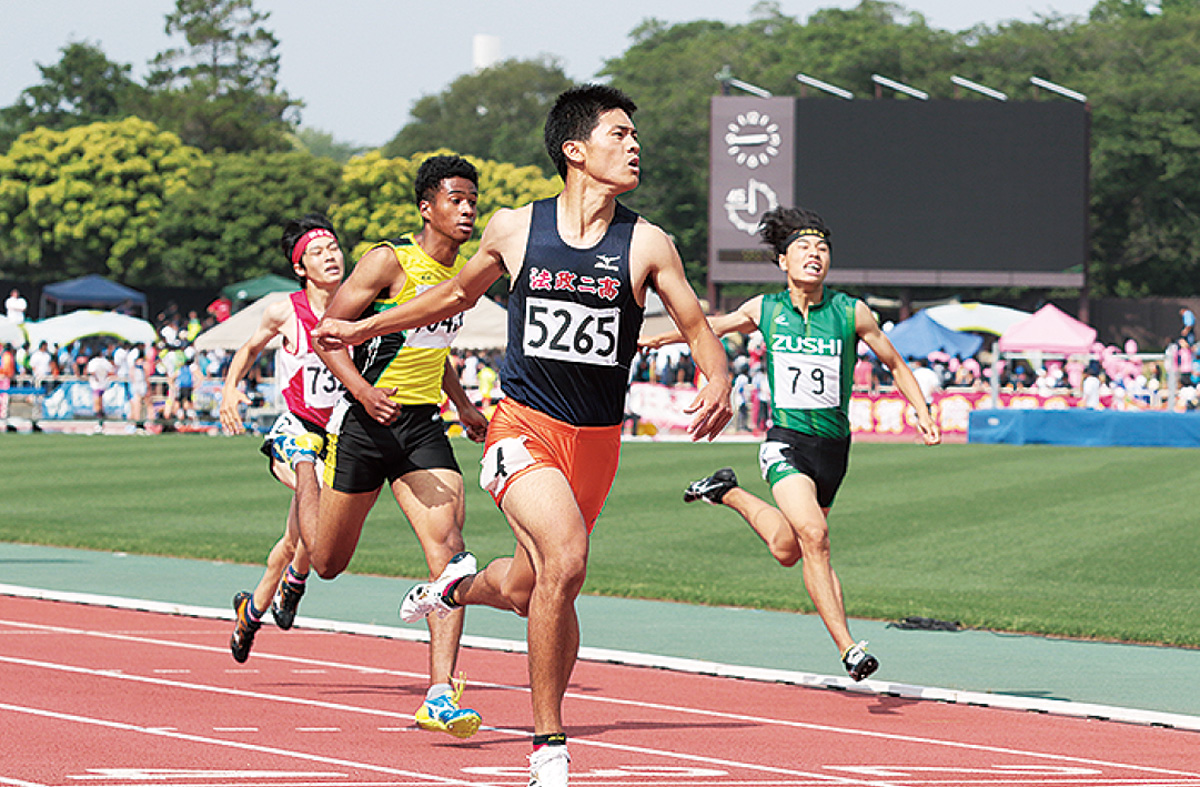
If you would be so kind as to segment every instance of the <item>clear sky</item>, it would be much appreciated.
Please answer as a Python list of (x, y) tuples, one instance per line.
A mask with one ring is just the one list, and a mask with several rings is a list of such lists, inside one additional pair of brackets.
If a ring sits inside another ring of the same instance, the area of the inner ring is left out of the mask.
[[(592, 77), (606, 59), (618, 56), (628, 47), (630, 32), (648, 17), (674, 23), (706, 18), (741, 24), (749, 20), (756, 0), (611, 0), (588, 3), (564, 0), (259, 0), (254, 7), (271, 15), (267, 25), (280, 41), (282, 88), (303, 102), (302, 125), (331, 133), (340, 141), (379, 146), (391, 138), (407, 120), (410, 107), (420, 96), (441, 92), (453, 79), (472, 70), (473, 39), (478, 34), (498, 37), (500, 58), (558, 57), (569, 77), (583, 82)], [(135, 78), (144, 77), (147, 60), (176, 44), (164, 32), (164, 16), (174, 8), (174, 0), (0, 0), (0, 50), (5, 54), (0, 74), (0, 106), (12, 105), (22, 90), (41, 81), (36, 64), (51, 65), (59, 61), (61, 48), (74, 40), (98, 44), (110, 60), (132, 65)], [(1096, 0), (909, 0), (901, 5), (923, 14), (933, 27), (957, 31), (980, 23), (995, 24), (1013, 19), (1031, 21), (1040, 15), (1085, 16)], [(803, 19), (822, 7), (853, 7), (857, 0), (779, 0), (782, 13)]]

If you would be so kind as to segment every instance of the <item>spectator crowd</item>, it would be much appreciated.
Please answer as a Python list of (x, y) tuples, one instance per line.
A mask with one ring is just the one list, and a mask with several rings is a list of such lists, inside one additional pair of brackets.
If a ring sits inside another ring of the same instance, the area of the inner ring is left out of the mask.
[[(173, 304), (154, 319), (158, 342), (138, 345), (102, 336), (87, 337), (60, 347), (41, 342), (37, 347), (0, 346), (0, 390), (49, 397), (63, 383), (86, 383), (91, 393), (92, 415), (98, 418), (122, 418), (138, 425), (151, 421), (199, 424), (213, 421), (219, 402), (219, 388), (233, 354), (224, 350), (199, 351), (193, 343), (203, 331), (230, 315), (227, 307), (212, 309), (202, 318), (193, 310), (184, 315)], [(1200, 357), (1190, 337), (1182, 335), (1169, 345), (1161, 363), (1142, 361), (1132, 340), (1122, 350), (1097, 344), (1090, 359), (1006, 360), (997, 364), (1000, 391), (1046, 396), (1068, 395), (1079, 399), (1081, 406), (1095, 408), (1160, 407), (1172, 382), (1187, 410), (1200, 407)], [(734, 432), (763, 433), (770, 424), (769, 387), (762, 340), (756, 335), (742, 342), (738, 336), (725, 341), (733, 374)], [(989, 390), (989, 365), (976, 358), (962, 359), (932, 352), (928, 357), (909, 359), (928, 402), (941, 390)], [(688, 387), (698, 384), (698, 370), (684, 344), (639, 353), (631, 371), (632, 382)], [(498, 386), (502, 352), (458, 351), (450, 356), (464, 387), (480, 406), (492, 405), (503, 395)], [(892, 387), (887, 369), (862, 346), (853, 372), (855, 393), (875, 394)], [(270, 408), (268, 383), (274, 375), (269, 354), (262, 357), (246, 379), (247, 394), (256, 405)], [(6, 314), (14, 323), (25, 319), (26, 302), (15, 289), (6, 302)], [(109, 397), (115, 387), (125, 392), (121, 396)]]

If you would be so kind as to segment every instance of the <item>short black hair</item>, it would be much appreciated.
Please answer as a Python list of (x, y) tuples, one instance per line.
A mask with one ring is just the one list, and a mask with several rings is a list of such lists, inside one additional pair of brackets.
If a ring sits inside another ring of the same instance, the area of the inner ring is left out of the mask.
[(303, 285), (306, 277), (302, 274), (295, 273), (292, 257), (296, 245), (305, 234), (314, 229), (325, 229), (332, 233), (337, 240), (337, 234), (332, 223), (323, 213), (311, 212), (297, 219), (289, 219), (284, 222), (280, 246), (288, 263), (288, 267)]
[(606, 85), (586, 84), (568, 89), (558, 96), (547, 117), (544, 133), (544, 140), (547, 151), (561, 177), (565, 179), (567, 170), (566, 157), (562, 149), (564, 142), (586, 140), (598, 124), (600, 115), (610, 110), (621, 109), (632, 118), (637, 107), (630, 97), (618, 89)]
[(772, 247), (778, 256), (785, 254), (792, 240), (793, 233), (803, 230), (814, 230), (813, 234), (818, 235), (827, 243), (831, 245), (832, 234), (822, 218), (815, 212), (802, 208), (790, 208), (780, 207), (764, 213), (758, 228), (758, 233), (763, 243)]
[(426, 159), (419, 167), (414, 184), (415, 199), (418, 205), (423, 201), (433, 201), (443, 180), (455, 177), (461, 177), (468, 180), (478, 188), (478, 171), (468, 160), (456, 155), (437, 155)]

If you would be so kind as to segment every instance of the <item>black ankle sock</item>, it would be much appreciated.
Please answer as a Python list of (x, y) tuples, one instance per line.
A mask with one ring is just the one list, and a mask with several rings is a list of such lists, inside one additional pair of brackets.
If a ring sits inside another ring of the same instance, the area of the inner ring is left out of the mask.
[(533, 740), (533, 747), (536, 749), (545, 746), (565, 746), (567, 741), (567, 736), (563, 732), (558, 733), (534, 735)]
[(462, 577), (449, 584), (443, 594), (443, 599), (450, 608), (458, 608), (463, 605), (454, 599), (454, 594), (459, 586), (466, 577)]

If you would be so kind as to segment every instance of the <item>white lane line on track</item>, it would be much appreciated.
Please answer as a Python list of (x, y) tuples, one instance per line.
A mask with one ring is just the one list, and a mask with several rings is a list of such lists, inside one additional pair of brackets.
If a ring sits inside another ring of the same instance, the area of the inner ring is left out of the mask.
[[(1156, 774), (1200, 778), (1200, 772), (1188, 772), (1052, 753), (1038, 752), (957, 741), (877, 732), (797, 721), (764, 718), (755, 716), (637, 700), (568, 693), (569, 699), (660, 710), (669, 712), (831, 733), (1014, 756), (1023, 756), (1046, 760), (1125, 769)], [(79, 667), (0, 656), (2, 662), (105, 677), (320, 708), (412, 720), (411, 715), (350, 705), (199, 684)], [(572, 744), (707, 762), (707, 758), (682, 753), (575, 738)], [(273, 660), (301, 662), (354, 671), (388, 674), (416, 674), (335, 662), (319, 661), (289, 656), (270, 656)], [(31, 628), (48, 629), (76, 635), (90, 635), (144, 642), (142, 638), (54, 626), (0, 620), (0, 625), (9, 624)], [(224, 652), (223, 649), (155, 639), (154, 644)], [(477, 685), (528, 692), (528, 688), (474, 681)], [(494, 731), (528, 737), (528, 732), (484, 726)], [(829, 778), (825, 775), (795, 771), (784, 771), (790, 775)], [(752, 764), (742, 763), (742, 767), (759, 768)]]
[[(1020, 750), (954, 741), (884, 733), (803, 722), (773, 719), (633, 700), (568, 693), (567, 697), (572, 699), (638, 707), (648, 707), (669, 712), (745, 721), (761, 724), (772, 724), (824, 732), (1003, 754), (1051, 759), (1056, 761), (1124, 768), (1167, 775), (1200, 777), (1200, 773), (1179, 771), (1064, 755)], [(0, 620), (0, 624), (79, 635), (203, 651), (224, 653), (224, 648), (136, 636), (50, 625)], [(282, 702), (289, 702), (410, 719), (410, 715), (288, 697), (189, 684), (177, 684), (193, 688), (242, 694), (246, 696)], [(284, 655), (262, 654), (259, 658), (285, 662), (293, 662), (372, 674), (382, 674), (424, 679), (424, 674), (336, 662), (320, 661)], [(527, 688), (472, 680), (477, 685), (528, 692)], [(622, 748), (618, 745), (573, 739), (580, 744)], [(137, 677), (116, 674), (109, 670), (98, 670), (94, 673), (112, 677)], [(174, 682), (162, 681), (170, 686)]]
[[(167, 687), (201, 691), (223, 695), (316, 707), (323, 709), (407, 719), (414, 719), (411, 715), (349, 705), (200, 684), (150, 677), (12, 657), (0, 656), (1, 663), (121, 680)], [(876, 787), (893, 787), (887, 782), (827, 775), (750, 763), (721, 760), (726, 766), (817, 779), (827, 783), (846, 784), (870, 784)], [(617, 744), (606, 744), (577, 738), (572, 740), (573, 745), (590, 746), (690, 761), (718, 762), (710, 758), (678, 752)], [(489, 730), (526, 739), (531, 736), (527, 731), (497, 728), (484, 726)], [(161, 732), (162, 728), (135, 727), (139, 730)], [(136, 726), (113, 722), (131, 728)], [(9, 707), (0, 703), (0, 708)], [(182, 733), (163, 733), (177, 735)]]
[(346, 768), (351, 768), (422, 780), (422, 782), (452, 785), (469, 785), (473, 787), (502, 787), (486, 783), (438, 776), (431, 774), (291, 750), (281, 749), (256, 743), (245, 743), (139, 726), (117, 721), (95, 718), (40, 709), (0, 703), (0, 710), (87, 725), (166, 738), (170, 739), (249, 751), (259, 754), (269, 754)]
[[(665, 669), (678, 672), (847, 691), (958, 704), (1037, 712), (1060, 716), (1087, 718), (1200, 731), (1200, 716), (1022, 696), (941, 688), (874, 680), (855, 682), (847, 677), (765, 668), (731, 665), (684, 658), (582, 646), (578, 656), (582, 660)], [(105, 607), (231, 621), (234, 616), (231, 610), (94, 594), (39, 589), (0, 583), (0, 595), (51, 600)], [(304, 617), (295, 619), (298, 628), (428, 643), (428, 633), (422, 630)], [(463, 635), (461, 646), (505, 652), (526, 652), (525, 642), (468, 635)]]
[(47, 785), (0, 776), (0, 785), (6, 785), (10, 787), (48, 787)]

